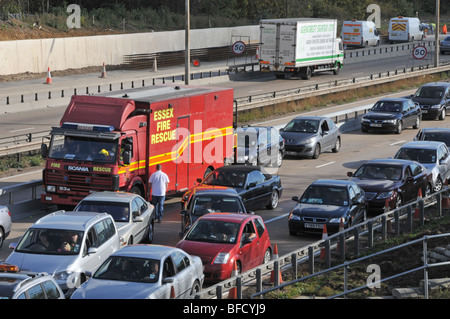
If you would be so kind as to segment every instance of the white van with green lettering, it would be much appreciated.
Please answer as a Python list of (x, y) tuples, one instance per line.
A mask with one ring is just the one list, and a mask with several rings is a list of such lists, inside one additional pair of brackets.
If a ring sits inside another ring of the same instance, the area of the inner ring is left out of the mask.
[(259, 57), (260, 67), (261, 71), (273, 72), (277, 78), (283, 78), (287, 75), (298, 76), (304, 79), (309, 79), (313, 73), (328, 71), (338, 74), (343, 65), (344, 54), (341, 39), (336, 37), (337, 31), (337, 20), (333, 19), (300, 18), (296, 19), (282, 19), (260, 20), (260, 36)]

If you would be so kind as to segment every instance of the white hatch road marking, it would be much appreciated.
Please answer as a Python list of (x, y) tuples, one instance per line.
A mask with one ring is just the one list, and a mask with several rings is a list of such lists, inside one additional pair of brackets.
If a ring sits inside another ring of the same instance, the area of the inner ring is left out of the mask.
[(406, 142), (406, 140), (401, 140), (403, 141), (399, 141), (394, 143), (388, 144), (391, 146)]
[(335, 163), (335, 161), (327, 163), (317, 166), (315, 167), (318, 168), (319, 168), (330, 165)]
[(36, 128), (33, 127), (29, 127), (31, 128), (26, 128), (14, 130), (8, 131), (12, 133), (17, 132), (31, 130)]

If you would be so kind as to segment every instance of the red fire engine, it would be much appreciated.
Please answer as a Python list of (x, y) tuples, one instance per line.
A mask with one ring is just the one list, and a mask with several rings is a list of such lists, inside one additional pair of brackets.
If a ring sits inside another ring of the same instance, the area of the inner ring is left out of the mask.
[(90, 193), (105, 190), (136, 192), (147, 199), (149, 191), (147, 188), (149, 176), (155, 171), (156, 164), (162, 164), (162, 170), (168, 174), (170, 180), (167, 196), (182, 192), (193, 186), (198, 178), (202, 178), (212, 170), (223, 165), (233, 154), (233, 89), (176, 85), (161, 85), (95, 95), (74, 95), (61, 120), (60, 127), (52, 127), (50, 143), (48, 149), (43, 143), (43, 155), (47, 158), (43, 176), (45, 192), (40, 198), (44, 203), (55, 204), (62, 207), (73, 206)]

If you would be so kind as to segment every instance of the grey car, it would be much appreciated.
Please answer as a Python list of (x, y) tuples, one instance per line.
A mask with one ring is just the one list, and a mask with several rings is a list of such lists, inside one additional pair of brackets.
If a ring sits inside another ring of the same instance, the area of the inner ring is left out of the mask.
[(110, 256), (87, 281), (75, 290), (71, 297), (73, 299), (154, 299), (187, 298), (191, 297), (201, 290), (204, 280), (203, 267), (200, 257), (191, 256), (182, 250), (177, 248), (159, 245), (131, 245), (123, 248)]
[(6, 260), (7, 263), (15, 265), (24, 271), (45, 272), (53, 275), (59, 285), (65, 293), (71, 291), (83, 281), (83, 271), (95, 271), (106, 259), (120, 247), (120, 241), (118, 233), (111, 215), (105, 213), (101, 214), (93, 212), (72, 212), (58, 211), (47, 215), (41, 218), (26, 231), (17, 244), (13, 243), (9, 246), (13, 250)]
[(4, 241), (9, 235), (11, 231), (12, 223), (11, 214), (7, 206), (0, 206), (0, 248), (1, 248), (4, 242)]
[(74, 211), (82, 211), (105, 212), (113, 216), (119, 235), (123, 241), (123, 245), (143, 242), (152, 243), (154, 236), (154, 227), (155, 215), (154, 206), (152, 205), (139, 195), (125, 192), (110, 192), (106, 191), (91, 194), (82, 199), (75, 208)]
[(306, 157), (310, 157), (317, 159), (321, 153), (328, 151), (337, 152), (340, 150), (342, 144), (341, 133), (339, 129), (330, 118), (317, 116), (300, 116), (291, 120), (284, 128), (280, 130), (281, 135), (285, 141), (285, 154)]
[(405, 144), (399, 149), (394, 158), (398, 159), (413, 160), (420, 163), (428, 169), (432, 174), (432, 186), (434, 191), (440, 191), (443, 187), (445, 182), (450, 176), (450, 156), (449, 151), (445, 143), (432, 141), (413, 141)]

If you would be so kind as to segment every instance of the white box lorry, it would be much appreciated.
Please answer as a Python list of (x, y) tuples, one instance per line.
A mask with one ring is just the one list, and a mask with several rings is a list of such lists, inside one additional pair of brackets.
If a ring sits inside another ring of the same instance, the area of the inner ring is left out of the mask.
[(378, 30), (377, 30), (374, 22), (370, 21), (362, 21), (353, 20), (349, 21), (344, 21), (342, 26), (341, 35), (344, 47), (359, 47), (378, 46), (380, 43), (380, 38)]
[(406, 17), (398, 16), (400, 17), (391, 18), (390, 20), (389, 27), (388, 31), (389, 35), (388, 39), (391, 43), (396, 42), (410, 42), (416, 40), (423, 40), (424, 34), (423, 36), (423, 31), (420, 25), (420, 19), (413, 17)]
[(333, 19), (301, 18), (295, 19), (266, 19), (260, 21), (260, 36), (259, 57), (260, 67), (261, 71), (273, 72), (277, 78), (283, 78), (287, 75), (295, 76), (299, 76), (304, 79), (309, 79), (313, 73), (325, 71), (331, 71), (336, 75), (343, 66), (344, 54), (341, 39), (336, 37), (337, 31), (337, 20)]

